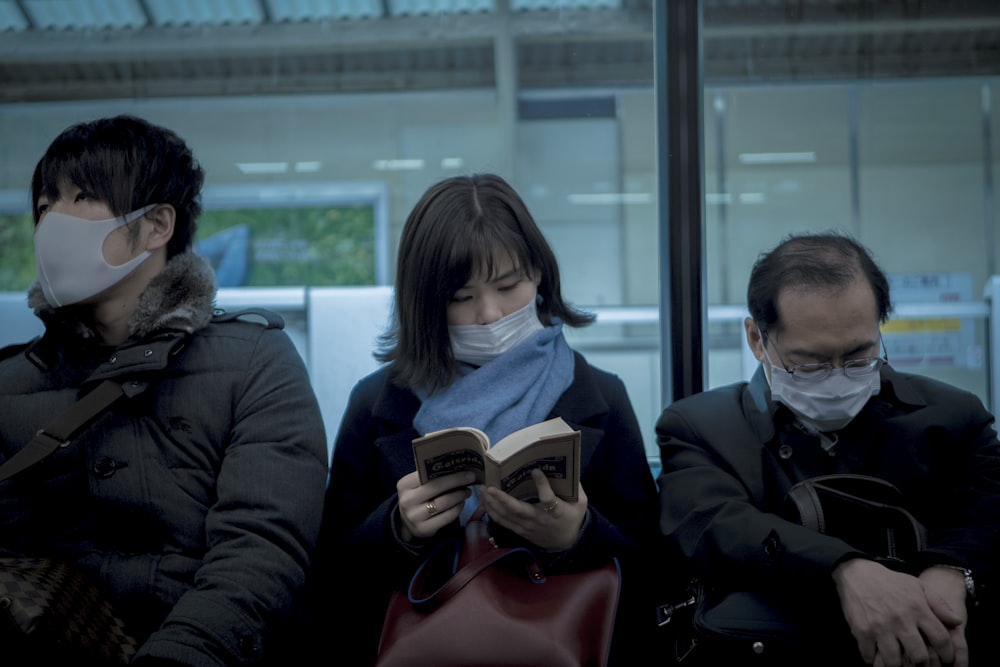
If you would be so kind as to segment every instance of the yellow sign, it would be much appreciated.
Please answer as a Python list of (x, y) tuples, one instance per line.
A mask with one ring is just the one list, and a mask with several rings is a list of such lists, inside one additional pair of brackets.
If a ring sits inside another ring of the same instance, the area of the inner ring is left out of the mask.
[(891, 320), (882, 326), (882, 334), (928, 333), (959, 332), (961, 328), (961, 320), (957, 318), (935, 318), (931, 319), (909, 319)]

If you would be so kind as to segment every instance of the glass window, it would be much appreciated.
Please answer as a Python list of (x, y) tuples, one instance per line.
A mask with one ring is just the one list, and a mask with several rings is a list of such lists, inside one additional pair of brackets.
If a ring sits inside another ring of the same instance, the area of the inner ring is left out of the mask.
[[(285, 315), (311, 371), (332, 434), (351, 385), (376, 364), (369, 354), (376, 326), (340, 333), (336, 316), (352, 294), (392, 283), (397, 241), (407, 214), (427, 186), (449, 175), (487, 171), (502, 174), (519, 190), (552, 243), (563, 268), (566, 295), (578, 306), (598, 312), (598, 324), (572, 335), (573, 341), (594, 363), (620, 375), (627, 384), (653, 456), (652, 424), (660, 410), (658, 337), (654, 326), (658, 300), (653, 84), (653, 7), (651, 0), (493, 2), (485, 1), (312, 3), (311, 7), (279, 0), (215, 3), (185, 15), (185, 3), (125, 3), (103, 0), (82, 3), (74, 14), (56, 15), (44, 0), (3, 3), (0, 106), (0, 213), (19, 219), (28, 208), (26, 191), (33, 166), (51, 139), (72, 122), (127, 112), (174, 129), (190, 143), (206, 170), (205, 212), (197, 242), (219, 270), (221, 306), (265, 304)], [(29, 223), (16, 238), (20, 260), (4, 266), (0, 290), (22, 291), (33, 275)], [(328, 341), (343, 334), (357, 337), (341, 357), (331, 358)], [(385, 323), (385, 298), (365, 296), (356, 301), (382, 310), (363, 321)]]
[(33, 221), (30, 213), (0, 213), (0, 292), (24, 291), (29, 287), (35, 275), (35, 262), (33, 244)]
[(995, 272), (998, 244), (994, 206), (993, 104), (996, 70), (982, 59), (996, 54), (995, 25), (986, 37), (972, 28), (969, 17), (996, 17), (993, 6), (982, 2), (852, 5), (833, 3), (799, 3), (794, 10), (758, 3), (705, 3), (705, 89), (706, 292), (709, 309), (709, 386), (748, 378), (757, 365), (744, 343), (745, 291), (751, 265), (759, 253), (793, 232), (837, 230), (848, 232), (872, 249), (891, 279), (897, 310), (883, 334), (892, 365), (930, 375), (973, 391), (988, 403), (984, 287)]

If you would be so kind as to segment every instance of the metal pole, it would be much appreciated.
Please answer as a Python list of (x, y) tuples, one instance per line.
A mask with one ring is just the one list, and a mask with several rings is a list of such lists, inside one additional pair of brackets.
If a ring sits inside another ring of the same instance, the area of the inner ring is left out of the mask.
[(661, 382), (664, 404), (703, 390), (705, 367), (704, 337), (706, 326), (704, 298), (704, 194), (701, 29), (701, 3), (696, 0), (670, 0), (655, 3), (655, 73), (658, 141), (657, 145), (660, 245)]

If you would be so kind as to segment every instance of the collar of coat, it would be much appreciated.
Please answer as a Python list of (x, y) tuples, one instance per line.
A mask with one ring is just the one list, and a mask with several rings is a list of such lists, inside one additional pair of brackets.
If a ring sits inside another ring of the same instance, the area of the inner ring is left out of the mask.
[[(129, 321), (130, 337), (142, 338), (155, 331), (166, 329), (193, 332), (206, 326), (213, 316), (216, 289), (214, 272), (206, 260), (192, 252), (185, 252), (171, 258), (142, 294)], [(97, 336), (90, 324), (83, 316), (86, 307), (72, 305), (53, 309), (46, 301), (40, 284), (36, 281), (28, 291), (28, 305), (49, 329), (54, 326), (73, 331), (82, 338), (92, 339)]]

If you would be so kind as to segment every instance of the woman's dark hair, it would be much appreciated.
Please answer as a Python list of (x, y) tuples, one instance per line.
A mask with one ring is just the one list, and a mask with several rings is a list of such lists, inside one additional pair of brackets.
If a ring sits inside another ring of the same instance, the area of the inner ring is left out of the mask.
[(538, 317), (545, 326), (551, 325), (554, 317), (573, 327), (585, 326), (593, 321), (594, 315), (572, 308), (562, 298), (558, 265), (554, 253), (520, 197), (504, 179), (491, 173), (444, 179), (427, 190), (409, 214), (402, 233), (397, 260), (393, 317), (390, 328), (381, 338), (381, 348), (376, 356), (380, 361), (390, 361), (393, 380), (399, 385), (433, 392), (450, 384), (457, 374), (457, 364), (452, 353), (447, 321), (447, 307), (454, 294), (476, 275), (492, 278), (496, 275), (496, 258), (506, 253), (522, 273), (538, 279)]
[(828, 233), (793, 235), (788, 237), (772, 250), (761, 255), (753, 266), (747, 290), (747, 302), (750, 315), (764, 333), (780, 326), (776, 303), (781, 290), (786, 288), (835, 289), (846, 287), (860, 275), (868, 282), (874, 293), (879, 321), (884, 324), (892, 310), (888, 280), (867, 249), (851, 237), (844, 234)]
[(133, 116), (122, 115), (74, 124), (54, 139), (36, 166), (31, 180), (31, 191), (34, 222), (39, 223), (38, 201), (41, 196), (58, 199), (61, 183), (69, 182), (108, 206), (115, 216), (121, 216), (150, 204), (171, 204), (176, 212), (174, 233), (167, 246), (167, 258), (190, 249), (196, 230), (197, 219), (201, 212), (200, 195), (204, 180), (204, 172), (183, 140), (174, 132)]

